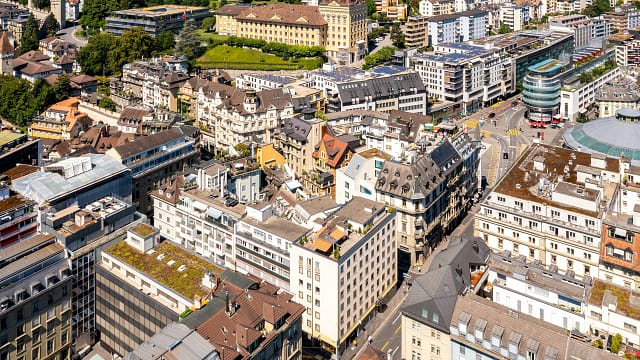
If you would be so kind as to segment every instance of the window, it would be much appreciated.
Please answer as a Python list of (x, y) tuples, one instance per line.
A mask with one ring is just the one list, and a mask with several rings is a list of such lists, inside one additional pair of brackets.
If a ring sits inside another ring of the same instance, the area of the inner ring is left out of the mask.
[(345, 189), (349, 189), (350, 187), (350, 186), (349, 182), (345, 181)]
[(49, 339), (47, 342), (47, 354), (50, 354), (54, 352), (55, 348), (55, 340), (53, 339)]
[(633, 255), (632, 251), (628, 250), (626, 250), (625, 253), (625, 260), (628, 261), (632, 261), (632, 257)]
[(504, 240), (500, 239), (498, 241), (498, 246), (499, 248), (503, 248), (503, 241)]
[(32, 349), (32, 359), (39, 359), (40, 357), (40, 351), (39, 347), (37, 347)]

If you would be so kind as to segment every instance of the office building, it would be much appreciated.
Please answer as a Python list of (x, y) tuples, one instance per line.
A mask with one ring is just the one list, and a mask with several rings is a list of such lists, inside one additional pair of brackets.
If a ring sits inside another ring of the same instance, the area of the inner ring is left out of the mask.
[[(479, 39), (488, 36), (489, 32), (488, 21), (488, 12), (480, 10), (470, 10), (452, 14), (439, 15), (425, 19), (427, 23), (425, 36), (428, 36), (428, 44), (433, 46), (441, 44), (452, 43), (460, 43), (475, 39)], [(414, 30), (413, 37), (416, 35)]]
[(71, 322), (71, 308), (72, 284), (71, 265), (67, 251), (62, 244), (56, 242), (53, 236), (46, 234), (37, 234), (16, 244), (0, 250), (0, 314), (0, 359), (16, 359), (21, 358), (31, 360), (46, 358), (67, 359), (71, 354), (70, 350), (73, 339), (70, 332)]
[(296, 301), (303, 305), (306, 309), (302, 317), (302, 329), (309, 338), (318, 340), (340, 351), (350, 344), (352, 339), (362, 330), (381, 299), (395, 286), (397, 279), (397, 253), (395, 233), (395, 212), (387, 208), (384, 203), (355, 197), (328, 217), (318, 231), (309, 235), (293, 245), (290, 250), (291, 266), (291, 291)]
[(59, 140), (69, 140), (78, 136), (82, 132), (87, 130), (91, 126), (92, 121), (86, 113), (79, 111), (78, 105), (79, 103), (79, 98), (69, 98), (51, 106), (40, 115), (35, 116), (31, 124), (28, 129), (28, 135), (33, 138), (39, 138)]
[(545, 127), (552, 122), (550, 121), (559, 114), (560, 106), (560, 90), (562, 86), (562, 74), (567, 64), (556, 60), (550, 59), (529, 67), (529, 74), (523, 79), (523, 102), (527, 107), (529, 111), (528, 120), (532, 123), (536, 122), (536, 126)]
[(601, 41), (606, 39), (612, 34), (612, 24), (602, 17), (594, 18), (590, 18), (584, 15), (571, 15), (554, 17), (549, 20), (549, 30), (572, 31), (574, 34), (575, 48), (581, 48), (590, 44), (594, 40), (599, 40)]
[(199, 160), (200, 153), (193, 139), (186, 135), (181, 128), (174, 127), (168, 130), (146, 136), (140, 137), (130, 142), (115, 147), (107, 151), (106, 154), (131, 170), (133, 181), (132, 190), (133, 202), (142, 213), (151, 213), (153, 204), (149, 195), (150, 191), (177, 172)]
[(207, 7), (202, 7), (166, 4), (143, 8), (113, 11), (110, 15), (106, 17), (106, 31), (111, 34), (118, 36), (122, 35), (127, 30), (136, 27), (141, 27), (153, 37), (155, 37), (163, 31), (169, 31), (176, 34), (184, 27), (184, 23), (188, 20), (193, 20), (198, 28), (203, 19), (211, 15)]
[(0, 250), (12, 244), (20, 241), (36, 232), (37, 226), (36, 212), (34, 206), (34, 202), (18, 194), (12, 192), (9, 187), (5, 182), (0, 182)]
[(578, 117), (587, 113), (589, 108), (600, 99), (605, 100), (603, 95), (607, 92), (606, 88), (610, 88), (610, 84), (617, 82), (619, 78), (625, 79), (625, 72), (618, 66), (587, 83), (582, 83), (578, 78), (576, 79), (575, 74), (580, 73), (581, 70), (573, 71), (574, 77), (565, 79), (561, 88), (560, 111), (560, 116), (565, 121), (576, 121)]
[(473, 239), (453, 238), (446, 248), (434, 254), (431, 266), (425, 274), (419, 275), (413, 280), (407, 296), (400, 310), (401, 316), (401, 358), (451, 359), (451, 340), (449, 326), (458, 296), (481, 291), (487, 276), (487, 268), (486, 263), (491, 250), (479, 239)]
[(523, 255), (530, 262), (538, 261), (552, 272), (559, 272), (568, 276), (583, 279), (588, 277), (597, 278), (599, 271), (602, 226), (601, 219), (607, 203), (613, 198), (615, 186), (620, 180), (620, 164), (618, 160), (595, 154), (589, 154), (561, 148), (538, 144), (524, 152), (514, 165), (497, 184), (492, 193), (482, 204), (475, 221), (475, 234), (483, 238), (495, 252), (510, 251), (513, 256)]
[(367, 5), (365, 1), (359, 0), (322, 0), (318, 8), (321, 15), (327, 22), (327, 31), (325, 47), (328, 56), (336, 61), (338, 64), (347, 65), (362, 59), (367, 55), (367, 36), (368, 32), (367, 19)]

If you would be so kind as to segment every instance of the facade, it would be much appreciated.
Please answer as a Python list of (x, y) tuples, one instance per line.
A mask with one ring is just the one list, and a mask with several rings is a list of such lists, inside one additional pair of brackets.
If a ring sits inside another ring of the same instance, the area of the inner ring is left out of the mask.
[(529, 18), (527, 11), (523, 8), (519, 6), (514, 3), (506, 3), (501, 6), (499, 11), (500, 21), (501, 23), (506, 25), (513, 31), (518, 31), (522, 30), (524, 25), (528, 24)]
[(461, 238), (452, 240), (441, 252), (433, 254), (432, 264), (426, 273), (418, 276), (414, 280), (404, 303), (400, 310), (402, 331), (401, 348), (401, 357), (405, 359), (451, 359), (451, 342), (449, 325), (452, 321), (452, 315), (459, 295), (472, 294), (481, 291), (483, 284), (487, 277), (487, 268), (486, 263), (491, 250), (479, 239), (465, 239)]
[(562, 74), (564, 71), (565, 64), (556, 60), (550, 59), (529, 67), (529, 74), (523, 79), (523, 102), (527, 107), (529, 111), (529, 121), (538, 123), (547, 124), (557, 115), (560, 108), (561, 95), (559, 91), (562, 86)]
[(584, 281), (551, 272), (543, 267), (516, 257), (509, 256), (493, 253), (488, 262), (488, 281), (491, 285), (492, 292), (490, 297), (494, 302), (513, 310), (547, 322), (570, 331), (577, 331), (583, 334), (590, 333), (587, 318), (588, 296), (591, 290), (591, 280), (587, 279)]
[(12, 193), (9, 187), (3, 181), (0, 185), (0, 249), (3, 249), (14, 243), (19, 242), (36, 232), (37, 228), (37, 223), (36, 214), (33, 201), (29, 200), (18, 194)]
[(632, 30), (628, 30), (628, 33), (619, 33), (612, 35), (608, 38), (609, 43), (615, 46), (616, 54), (615, 61), (620, 66), (637, 67), (640, 63), (640, 37), (638, 31)]
[(608, 282), (600, 280), (595, 280), (592, 291), (589, 295), (589, 302), (587, 308), (587, 319), (591, 328), (596, 332), (613, 335), (618, 334), (622, 335), (622, 343), (637, 348), (640, 342), (640, 337), (637, 330), (640, 325), (640, 319), (637, 313), (635, 303), (638, 293), (630, 289), (612, 284)]
[(300, 117), (296, 117), (284, 120), (280, 131), (279, 138), (277, 143), (283, 154), (286, 163), (289, 169), (297, 174), (301, 174), (304, 171), (308, 172), (314, 169), (314, 162), (312, 156), (315, 145), (319, 143), (323, 134), (323, 128), (327, 122), (317, 118), (316, 119), (314, 114), (307, 113)]
[(334, 348), (341, 349), (348, 345), (366, 323), (378, 303), (396, 284), (397, 277), (394, 211), (388, 210), (383, 203), (355, 197), (329, 217), (322, 228), (291, 247), (290, 256), (292, 260), (291, 283), (291, 292), (296, 300), (307, 309), (302, 316), (302, 330), (308, 337), (319, 340)]
[(554, 30), (574, 31), (574, 39), (576, 48), (580, 48), (589, 45), (592, 40), (605, 40), (612, 34), (612, 24), (602, 17), (596, 18), (590, 18), (584, 15), (569, 15), (565, 16), (555, 17), (549, 20), (549, 29)]
[(482, 107), (497, 101), (506, 93), (511, 91), (514, 82), (511, 63), (505, 53), (493, 50), (487, 50), (483, 47), (465, 44), (448, 44), (435, 47), (435, 54), (416, 54), (412, 59), (413, 66), (425, 85), (429, 97), (447, 102), (451, 108), (465, 114), (473, 113)]
[(70, 357), (72, 338), (70, 330), (71, 324), (71, 305), (72, 285), (71, 264), (64, 246), (56, 242), (54, 237), (47, 234), (37, 234), (10, 247), (0, 250), (2, 274), (0, 278), (0, 338), (3, 346), (0, 350), (0, 359), (16, 359), (20, 358), (32, 360), (41, 359), (46, 357), (66, 359)]
[(373, 148), (354, 154), (347, 166), (340, 168), (336, 170), (336, 182), (335, 199), (338, 204), (343, 204), (347, 202), (352, 198), (356, 196), (371, 200), (377, 200), (377, 194), (375, 190), (376, 180), (380, 174), (385, 161), (391, 160), (391, 156), (377, 149)]
[[(480, 10), (469, 10), (453, 14), (440, 15), (424, 19), (427, 23), (427, 33), (423, 34), (428, 36), (428, 44), (433, 46), (448, 43), (461, 43), (476, 39), (484, 38), (489, 35), (488, 18), (488, 12)], [(415, 31), (411, 36), (416, 36)]]
[(347, 165), (356, 151), (360, 144), (358, 139), (349, 135), (336, 136), (328, 133), (325, 133), (319, 143), (315, 145), (315, 149), (312, 155), (314, 166), (313, 170), (302, 176), (303, 184), (312, 194), (323, 195), (329, 194), (335, 201), (335, 182), (336, 170)]
[(421, 0), (419, 3), (419, 12), (421, 16), (430, 17), (441, 15), (450, 14), (455, 12), (455, 1), (451, 0), (435, 1), (437, 0)]
[(242, 74), (236, 78), (236, 87), (243, 89), (252, 89), (256, 91), (259, 91), (284, 87), (297, 81), (297, 78), (289, 76), (274, 75), (266, 74)]
[(192, 164), (199, 159), (200, 152), (196, 146), (194, 140), (184, 134), (180, 128), (171, 128), (171, 129), (151, 135), (140, 137), (130, 142), (114, 147), (105, 153), (130, 169), (133, 180), (133, 202), (143, 214), (152, 212), (153, 206), (149, 193), (154, 188), (178, 171)]
[(457, 21), (458, 17), (453, 14), (446, 14), (432, 17), (428, 19), (427, 34), (429, 41), (428, 40), (429, 45), (436, 45), (446, 43), (451, 43), (458, 42), (459, 38), (457, 32), (459, 25)]
[(121, 10), (112, 12), (106, 19), (106, 31), (111, 34), (118, 36), (122, 35), (125, 30), (135, 27), (141, 27), (153, 37), (155, 37), (163, 31), (170, 31), (176, 34), (183, 28), (185, 21), (190, 20), (195, 21), (197, 28), (202, 20), (210, 15), (208, 7), (183, 6), (179, 5), (159, 5), (145, 8)]
[(405, 35), (405, 45), (407, 48), (424, 47), (429, 45), (428, 29), (429, 21), (429, 17), (420, 15), (422, 16), (411, 16), (407, 18), (405, 25), (406, 29), (404, 33)]
[(327, 23), (327, 34), (325, 48), (328, 56), (336, 60), (338, 64), (347, 65), (360, 60), (367, 54), (367, 36), (368, 32), (367, 23), (367, 5), (365, 1), (357, 0), (324, 0), (320, 2), (318, 9), (320, 13)]
[(598, 109), (599, 117), (603, 118), (615, 116), (617, 112), (624, 108), (640, 110), (640, 86), (635, 80), (622, 76), (602, 86), (596, 94), (595, 101)]
[(42, 139), (37, 139), (29, 140), (26, 134), (15, 133), (9, 130), (0, 131), (0, 173), (4, 172), (12, 168), (17, 164), (23, 164), (33, 166), (42, 166)]
[(608, 157), (543, 145), (537, 145), (528, 149), (497, 185), (492, 193), (482, 204), (482, 208), (476, 217), (475, 234), (483, 238), (495, 252), (510, 251), (513, 256), (524, 256), (527, 261), (537, 262), (551, 271), (582, 279), (598, 277), (600, 259), (602, 202), (613, 197), (614, 184), (620, 181), (620, 161)]
[(623, 73), (620, 67), (617, 67), (586, 84), (576, 83), (572, 86), (563, 81), (563, 87), (561, 90), (560, 111), (560, 115), (564, 120), (575, 121), (580, 114), (585, 114), (588, 108), (596, 102), (602, 89), (606, 87), (620, 77)]
[(331, 64), (325, 64), (322, 70), (309, 74), (310, 84), (315, 88), (323, 91), (327, 100), (327, 113), (353, 110), (370, 110), (382, 112), (388, 112), (395, 110), (421, 114), (426, 114), (427, 102), (427, 96), (424, 83), (415, 72), (402, 67), (386, 66), (375, 68), (367, 71), (351, 68), (341, 68)]
[(85, 131), (90, 127), (92, 122), (86, 113), (80, 112), (78, 108), (79, 98), (69, 98), (51, 106), (39, 116), (34, 117), (32, 124), (28, 127), (28, 136), (35, 138), (39, 138), (59, 140), (69, 140), (78, 136), (81, 131)]
[(640, 11), (634, 6), (630, 4), (623, 4), (615, 7), (614, 11), (608, 12), (603, 15), (604, 19), (611, 23), (612, 29), (616, 31), (621, 33), (626, 31), (630, 29), (634, 29), (640, 26)]
[(408, 12), (408, 8), (406, 4), (402, 4), (397, 0), (376, 0), (376, 12), (386, 14), (388, 19), (394, 19), (403, 20), (407, 18)]
[[(400, 159), (406, 161), (411, 161), (411, 157), (415, 154), (417, 146), (421, 150), (425, 150), (431, 146), (427, 146), (430, 140), (435, 140), (435, 135), (433, 131), (433, 121), (432, 117), (423, 115), (392, 110), (386, 119), (381, 116), (372, 116), (369, 121), (362, 125), (362, 139), (364, 140), (366, 149), (380, 149), (395, 159)], [(452, 124), (441, 123), (439, 126), (443, 129)]]

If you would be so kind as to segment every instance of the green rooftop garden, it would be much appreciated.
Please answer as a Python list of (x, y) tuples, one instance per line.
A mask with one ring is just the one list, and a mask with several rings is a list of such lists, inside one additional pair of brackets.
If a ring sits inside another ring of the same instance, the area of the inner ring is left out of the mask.
[(630, 304), (630, 299), (631, 291), (627, 289), (596, 280), (594, 283), (588, 302), (594, 305), (601, 306), (605, 291), (610, 290), (612, 294), (617, 297), (617, 312), (635, 319), (640, 319), (640, 308), (635, 307)]
[[(202, 278), (205, 272), (212, 270), (221, 273), (222, 269), (179, 247), (168, 241), (164, 241), (154, 248), (155, 252), (152, 254), (143, 253), (127, 244), (125, 241), (121, 241), (107, 250), (107, 252), (162, 284), (182, 295), (188, 299), (192, 299), (196, 296), (202, 296), (207, 292), (201, 285)], [(185, 271), (177, 271), (181, 265), (186, 265)], [(165, 255), (161, 260), (157, 260), (161, 253)], [(172, 260), (176, 262), (169, 266), (168, 263)]]

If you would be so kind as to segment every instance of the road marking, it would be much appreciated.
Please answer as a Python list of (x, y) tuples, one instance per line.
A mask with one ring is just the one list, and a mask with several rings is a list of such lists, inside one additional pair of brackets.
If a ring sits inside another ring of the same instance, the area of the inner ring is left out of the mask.
[(381, 346), (381, 351), (385, 351), (383, 350), (389, 345), (389, 341), (386, 341), (382, 347)]
[(394, 323), (401, 317), (401, 313), (400, 312), (392, 322), (392, 324), (396, 324)]
[(468, 120), (464, 122), (465, 126), (469, 129), (473, 129), (479, 126), (479, 124), (478, 120), (470, 119), (472, 120)]
[(399, 347), (398, 345), (393, 351), (391, 355), (393, 356), (397, 351), (398, 351)]
[(401, 327), (401, 325), (399, 325), (394, 332), (394, 334), (396, 334), (400, 331)]

